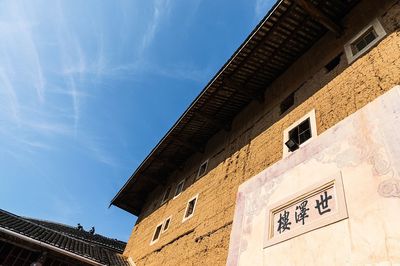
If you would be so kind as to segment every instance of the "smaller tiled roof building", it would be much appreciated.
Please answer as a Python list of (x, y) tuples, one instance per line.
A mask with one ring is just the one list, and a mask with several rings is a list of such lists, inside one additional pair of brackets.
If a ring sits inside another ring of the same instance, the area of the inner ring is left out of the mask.
[(111, 239), (97, 234), (92, 234), (82, 230), (62, 224), (22, 217), (0, 209), (0, 266), (6, 266), (19, 265), (17, 266), (32, 265), (38, 266), (69, 265), (131, 265), (121, 254), (125, 247), (126, 243), (115, 239)]

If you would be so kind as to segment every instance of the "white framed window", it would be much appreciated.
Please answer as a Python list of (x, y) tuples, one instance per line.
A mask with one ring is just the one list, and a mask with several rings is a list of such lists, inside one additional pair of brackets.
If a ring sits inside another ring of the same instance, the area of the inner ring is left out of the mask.
[(158, 241), (160, 237), (163, 225), (163, 223), (161, 223), (157, 225), (152, 237), (151, 242), (150, 240), (150, 245), (152, 245)]
[(349, 64), (351, 63), (367, 51), (386, 35), (386, 32), (381, 24), (378, 19), (375, 18), (369, 25), (364, 28), (355, 36), (347, 43), (346, 43), (344, 47), (347, 59)]
[(202, 163), (199, 168), (197, 174), (196, 180), (204, 175), (205, 175), (206, 171), (207, 171), (208, 165), (209, 160), (208, 159)]
[(197, 203), (198, 197), (198, 193), (197, 195), (191, 198), (187, 203), (183, 218), (182, 222), (184, 222), (189, 219), (194, 215), (195, 209)]
[(170, 226), (172, 216), (168, 217), (164, 222), (162, 228), (162, 233), (166, 232), (169, 228)]
[(161, 201), (161, 205), (165, 203), (168, 199), (169, 198), (171, 193), (172, 187), (168, 186), (166, 190)]
[(283, 141), (283, 157), (287, 157), (290, 153), (305, 145), (317, 136), (317, 132), (315, 114), (315, 110), (313, 109), (286, 129), (284, 130)]
[(182, 192), (184, 187), (185, 179), (182, 180), (182, 181), (177, 184), (174, 196), (174, 198), (178, 197)]

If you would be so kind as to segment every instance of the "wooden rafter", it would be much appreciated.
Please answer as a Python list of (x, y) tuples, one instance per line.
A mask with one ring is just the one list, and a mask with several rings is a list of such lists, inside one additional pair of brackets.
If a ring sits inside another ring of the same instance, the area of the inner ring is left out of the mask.
[(161, 151), (158, 152), (158, 153), (154, 155), (154, 159), (155, 159), (161, 163), (162, 163), (164, 167), (169, 169), (172, 170), (182, 170), (183, 168), (183, 166), (174, 161), (169, 158), (171, 157), (166, 158), (165, 155), (164, 157)]
[(320, 10), (311, 3), (310, 0), (296, 0), (297, 3), (315, 20), (321, 24), (329, 30), (333, 32), (338, 36), (342, 35), (343, 29), (338, 23), (337, 23), (331, 19)]
[(159, 158), (160, 160), (164, 165), (164, 166), (173, 170), (180, 170), (182, 169), (182, 165), (179, 165), (176, 163), (165, 159)]
[(247, 86), (246, 84), (240, 84), (237, 82), (229, 78), (224, 78), (223, 81), (223, 86), (225, 85), (231, 88), (232, 88), (242, 94), (248, 96), (254, 100), (258, 101), (259, 103), (263, 103), (265, 99), (264, 97), (264, 93), (260, 91), (251, 92)]
[(166, 181), (164, 177), (163, 176), (159, 177), (158, 178), (150, 175), (147, 175), (145, 178), (149, 180), (151, 182), (157, 185), (165, 185), (166, 183)]
[[(289, 34), (281, 43), (277, 43), (276, 47), (270, 51), (267, 55), (265, 55), (268, 59), (268, 61), (261, 67), (260, 67), (251, 75), (243, 82), (244, 86), (245, 86), (260, 73), (262, 72), (268, 67), (269, 70), (274, 69), (274, 75), (277, 75), (283, 69), (276, 66), (276, 62), (274, 60), (279, 54), (283, 47), (287, 47), (286, 46), (291, 39)], [(293, 32), (297, 32), (301, 27), (303, 27), (304, 23), (307, 19), (307, 17), (305, 17), (300, 21), (298, 22), (293, 31)], [(262, 87), (260, 90), (264, 91)], [(290, 7), (293, 8), (293, 5)], [(284, 17), (287, 18), (287, 16)], [(267, 85), (266, 83), (265, 86)]]
[(199, 112), (195, 112), (194, 115), (199, 117), (206, 121), (206, 122), (211, 124), (216, 127), (217, 127), (226, 131), (230, 131), (230, 124), (226, 123), (227, 122), (220, 121), (217, 119), (213, 117), (206, 114), (202, 113), (198, 111)]
[(196, 144), (193, 143), (189, 141), (184, 139), (177, 138), (173, 140), (175, 141), (181, 145), (193, 151), (194, 152), (204, 153), (204, 147), (200, 145)]
[[(246, 57), (249, 58), (251, 58), (254, 54), (258, 52), (259, 48), (263, 46), (265, 42), (270, 36), (274, 32), (275, 28), (279, 27), (279, 24), (275, 23), (272, 27), (270, 27), (268, 31), (255, 46)], [(283, 19), (287, 16), (294, 7), (294, 5), (290, 5), (292, 6), (285, 6), (286, 10), (281, 13), (284, 13), (280, 15), (280, 18)], [(232, 74), (230, 75), (232, 75), (245, 64), (246, 60), (242, 60), (236, 67)], [(284, 6), (285, 4), (283, 1), (282, 5)]]

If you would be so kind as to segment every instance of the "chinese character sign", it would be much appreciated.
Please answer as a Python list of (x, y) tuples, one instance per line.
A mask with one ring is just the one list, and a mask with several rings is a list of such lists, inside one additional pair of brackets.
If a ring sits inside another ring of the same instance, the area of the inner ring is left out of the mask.
[(301, 198), (293, 204), (285, 208), (280, 210), (274, 214), (274, 218), (275, 226), (274, 224), (275, 234), (283, 234), (296, 229), (300, 227), (305, 225), (310, 224), (336, 211), (336, 201), (334, 195), (334, 191), (333, 186), (324, 190), (320, 191), (308, 197)]
[(280, 234), (286, 230), (290, 230), (291, 221), (290, 223), (289, 220), (289, 212), (285, 211), (284, 210), (283, 216), (281, 212), (280, 215), (280, 217), (278, 221), (278, 229), (277, 229)]
[(328, 178), (322, 179), (318, 182), (292, 194), (278, 201), (267, 206), (267, 234), (264, 240), (264, 248), (268, 247), (325, 226), (342, 220), (348, 217), (347, 209), (342, 179), (340, 171)]
[(305, 200), (297, 206), (296, 207), (295, 217), (296, 223), (300, 222), (301, 220), (303, 226), (305, 222), (305, 218), (307, 218), (310, 216), (306, 213), (309, 211), (309, 207), (308, 209), (307, 206), (308, 201), (306, 200)]

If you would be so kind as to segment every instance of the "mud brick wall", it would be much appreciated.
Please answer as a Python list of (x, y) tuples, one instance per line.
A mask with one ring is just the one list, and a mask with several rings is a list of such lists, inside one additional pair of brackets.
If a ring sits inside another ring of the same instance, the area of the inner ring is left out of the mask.
[[(184, 191), (176, 198), (170, 198), (164, 205), (159, 204), (166, 188), (159, 187), (148, 197), (146, 205), (133, 230), (124, 254), (133, 258), (137, 265), (224, 265), (226, 261), (237, 190), (241, 183), (281, 159), (283, 152), (283, 131), (293, 123), (315, 108), (318, 135), (323, 132), (387, 91), (400, 82), (400, 1), (362, 0), (344, 20), (345, 32), (339, 39), (329, 32), (266, 90), (266, 101), (262, 104), (255, 102), (251, 104), (236, 117), (229, 132), (220, 131), (208, 143), (204, 154), (197, 154), (188, 160), (183, 169), (173, 173), (168, 180), (174, 193), (176, 185), (186, 177)], [(343, 51), (343, 45), (373, 20), (376, 16), (388, 34), (377, 45), (361, 57), (349, 65)], [(161, 235), (159, 241), (150, 245), (156, 226), (171, 215), (172, 217), (169, 229)], [(186, 221), (182, 222), (187, 200), (199, 194), (194, 216)], [(280, 113), (280, 104), (291, 92), (295, 92), (295, 105), (282, 115)], [(198, 168), (208, 157), (209, 163), (207, 174), (195, 181)], [(336, 68), (329, 72), (323, 67), (342, 52), (340, 63)]]

